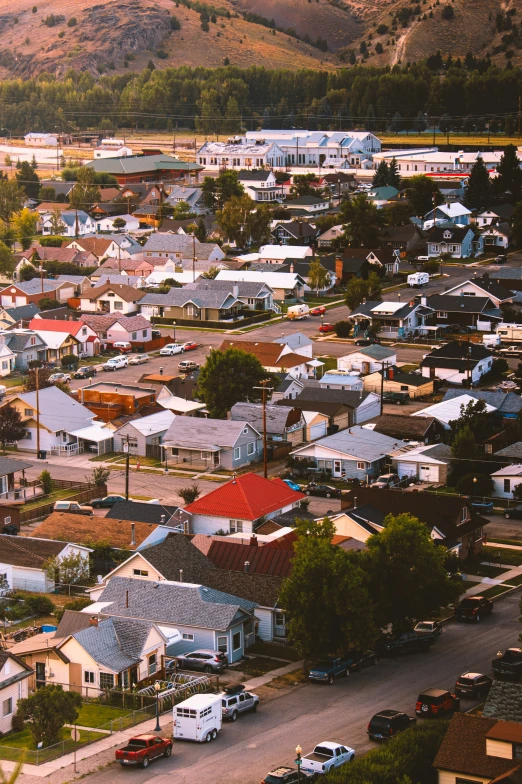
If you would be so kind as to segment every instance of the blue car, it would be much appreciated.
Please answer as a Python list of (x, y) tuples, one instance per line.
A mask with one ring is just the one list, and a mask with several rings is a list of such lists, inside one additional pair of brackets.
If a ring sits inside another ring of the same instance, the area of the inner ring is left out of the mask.
[(283, 481), (293, 490), (299, 492), (301, 492), (301, 487), (290, 479), (284, 479)]
[(477, 497), (471, 497), (469, 500), (471, 505), (474, 510), (480, 513), (490, 514), (493, 512), (494, 506), (493, 502), (487, 500), (483, 498)]

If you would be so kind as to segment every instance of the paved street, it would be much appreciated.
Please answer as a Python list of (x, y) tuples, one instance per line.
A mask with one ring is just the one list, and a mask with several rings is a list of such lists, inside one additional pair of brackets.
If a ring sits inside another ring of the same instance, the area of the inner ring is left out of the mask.
[[(477, 625), (450, 624), (432, 651), (396, 660), (381, 660), (377, 666), (339, 681), (333, 687), (305, 684), (261, 706), (257, 713), (244, 716), (235, 724), (225, 724), (218, 741), (207, 746), (177, 742), (171, 760), (161, 760), (146, 770), (123, 770), (114, 765), (87, 778), (93, 784), (110, 784), (132, 780), (136, 784), (170, 784), (174, 781), (180, 784), (257, 784), (267, 771), (280, 764), (293, 764), (295, 746), (299, 743), (306, 754), (317, 743), (324, 740), (340, 741), (354, 747), (358, 755), (375, 746), (367, 739), (366, 726), (369, 719), (376, 711), (386, 708), (402, 709), (411, 715), (418, 692), (427, 687), (453, 687), (456, 677), (468, 669), (490, 672), (490, 663), (497, 651), (515, 643), (519, 632), (518, 625), (520, 592), (495, 604), (494, 614)], [(474, 704), (463, 700), (462, 706), (465, 711)]]

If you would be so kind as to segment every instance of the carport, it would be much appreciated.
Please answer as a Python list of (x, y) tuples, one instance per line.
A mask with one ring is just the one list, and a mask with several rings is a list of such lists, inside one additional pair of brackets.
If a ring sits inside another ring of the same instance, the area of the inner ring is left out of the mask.
[(77, 439), (79, 453), (90, 452), (99, 456), (109, 453), (113, 451), (113, 431), (103, 426), (93, 424), (87, 427), (72, 432), (69, 434)]

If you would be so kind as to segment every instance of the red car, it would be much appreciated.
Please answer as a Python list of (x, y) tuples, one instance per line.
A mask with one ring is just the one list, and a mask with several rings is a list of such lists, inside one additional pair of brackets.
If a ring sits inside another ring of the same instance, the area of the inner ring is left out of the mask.
[(329, 323), (323, 323), (319, 328), (319, 332), (324, 333), (330, 333), (335, 331), (335, 326)]
[(310, 315), (317, 316), (315, 315), (320, 315), (325, 314), (326, 310), (325, 306), (319, 306), (310, 310)]
[(197, 349), (198, 348), (198, 344), (194, 341), (190, 341), (183, 344), (184, 351), (188, 351)]

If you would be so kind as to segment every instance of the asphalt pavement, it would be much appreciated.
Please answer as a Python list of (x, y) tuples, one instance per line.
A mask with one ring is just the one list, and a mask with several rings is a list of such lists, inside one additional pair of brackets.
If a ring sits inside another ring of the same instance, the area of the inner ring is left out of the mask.
[[(271, 768), (285, 764), (293, 764), (297, 743), (308, 753), (318, 743), (325, 740), (336, 741), (352, 746), (358, 756), (376, 745), (367, 739), (366, 726), (372, 715), (382, 709), (398, 709), (414, 716), (415, 702), (419, 691), (429, 687), (452, 688), (458, 676), (467, 670), (491, 673), (491, 662), (498, 650), (517, 643), (520, 593), (518, 591), (495, 604), (493, 615), (474, 625), (451, 623), (445, 627), (444, 633), (429, 653), (412, 655), (394, 660), (383, 659), (374, 667), (340, 680), (332, 686), (307, 684), (295, 686), (292, 691), (261, 705), (256, 714), (243, 715), (235, 724), (225, 724), (216, 742), (206, 745), (175, 741), (172, 759), (155, 762), (148, 770), (122, 770), (115, 764), (86, 778), (94, 784), (110, 784), (122, 782), (164, 784), (257, 784)], [(467, 710), (475, 704), (470, 700), (462, 700), (462, 710)], [(170, 717), (164, 716), (161, 720), (165, 726)]]

